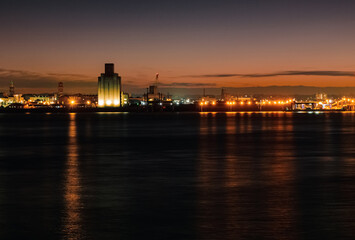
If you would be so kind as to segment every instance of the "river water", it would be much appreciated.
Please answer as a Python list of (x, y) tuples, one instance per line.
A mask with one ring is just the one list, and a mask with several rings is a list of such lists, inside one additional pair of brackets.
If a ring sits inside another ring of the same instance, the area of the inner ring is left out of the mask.
[(320, 113), (246, 112), (242, 113), (91, 113), (47, 114), (0, 114), (0, 239), (232, 239), (355, 239), (355, 113)]

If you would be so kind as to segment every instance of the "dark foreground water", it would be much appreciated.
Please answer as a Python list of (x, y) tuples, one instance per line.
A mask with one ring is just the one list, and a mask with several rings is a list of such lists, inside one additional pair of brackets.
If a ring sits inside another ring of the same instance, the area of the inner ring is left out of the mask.
[(104, 113), (72, 114), (0, 114), (0, 239), (234, 239), (355, 239), (355, 113), (323, 113), (319, 114), (283, 113), (184, 113), (144, 114)]

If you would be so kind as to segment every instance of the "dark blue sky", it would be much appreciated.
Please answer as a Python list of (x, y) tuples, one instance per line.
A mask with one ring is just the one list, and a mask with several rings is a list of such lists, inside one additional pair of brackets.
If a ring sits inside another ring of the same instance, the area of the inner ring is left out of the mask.
[[(102, 71), (104, 62), (115, 62), (117, 71), (124, 77), (127, 88), (142, 87), (154, 79), (155, 73), (159, 72), (163, 82), (168, 86), (182, 86), (186, 83), (206, 84), (206, 86), (238, 86), (297, 85), (326, 86), (355, 86), (352, 76), (316, 75), (278, 75), (273, 73), (287, 71), (353, 71), (355, 67), (354, 61), (355, 19), (355, 1), (184, 1), (13, 1), (0, 2), (0, 28), (1, 32), (0, 45), (0, 87), (6, 87), (9, 79), (15, 80), (18, 88), (49, 88), (58, 80), (66, 81), (74, 88), (80, 87), (79, 81), (85, 82), (88, 89), (94, 89), (97, 75)], [(249, 78), (244, 76), (206, 78), (201, 76), (222, 74), (241, 75), (261, 74), (272, 75), (272, 77)]]

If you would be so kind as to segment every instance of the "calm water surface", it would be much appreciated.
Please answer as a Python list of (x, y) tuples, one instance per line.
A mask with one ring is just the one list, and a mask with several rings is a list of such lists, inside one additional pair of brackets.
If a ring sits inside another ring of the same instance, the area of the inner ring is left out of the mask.
[(0, 239), (234, 239), (355, 239), (355, 113), (271, 113), (145, 113), (141, 114), (123, 113), (37, 114), (0, 114)]

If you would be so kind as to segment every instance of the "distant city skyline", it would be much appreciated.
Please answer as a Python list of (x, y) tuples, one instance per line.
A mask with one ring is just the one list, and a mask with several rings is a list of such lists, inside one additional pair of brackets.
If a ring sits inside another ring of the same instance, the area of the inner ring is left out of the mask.
[(0, 40), (0, 91), (8, 91), (9, 83), (13, 81), (17, 90), (24, 93), (55, 92), (58, 82), (64, 82), (64, 91), (91, 93), (97, 93), (97, 75), (103, 72), (103, 63), (115, 62), (116, 70), (122, 77), (123, 91), (138, 93), (154, 81), (156, 72), (160, 73), (161, 88), (206, 88), (235, 87), (298, 86), (331, 87), (355, 87), (354, 39), (355, 5), (354, 1), (228, 1), (160, 1), (88, 1), (84, 2), (74, 1), (9, 1), (1, 3), (0, 14), (2, 38)]

